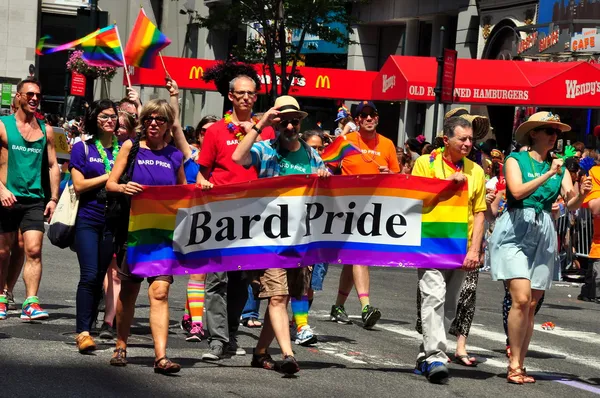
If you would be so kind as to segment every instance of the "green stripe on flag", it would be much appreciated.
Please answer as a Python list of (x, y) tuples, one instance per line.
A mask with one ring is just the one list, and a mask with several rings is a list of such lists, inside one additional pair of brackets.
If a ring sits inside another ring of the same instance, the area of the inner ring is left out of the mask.
[(145, 229), (129, 233), (128, 242), (128, 246), (144, 245), (151, 244), (157, 244), (173, 240), (173, 230), (151, 229)]
[(422, 238), (459, 238), (466, 239), (468, 234), (468, 223), (436, 222), (423, 222), (422, 225)]

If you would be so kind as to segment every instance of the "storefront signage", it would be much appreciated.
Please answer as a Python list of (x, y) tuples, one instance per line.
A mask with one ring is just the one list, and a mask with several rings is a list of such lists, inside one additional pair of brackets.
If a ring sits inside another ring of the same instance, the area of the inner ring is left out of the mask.
[[(470, 99), (472, 103), (483, 103), (483, 100), (490, 100), (490, 103), (506, 100), (515, 101), (528, 101), (530, 97), (530, 90), (513, 90), (501, 89), (479, 88), (454, 88), (453, 93), (454, 99), (463, 103), (469, 103)], [(408, 89), (409, 93), (410, 99), (418, 101), (425, 101), (432, 102), (435, 97), (434, 86), (429, 86), (409, 85)]]
[(86, 87), (86, 76), (82, 74), (76, 72), (72, 72), (71, 77), (71, 85), (70, 94), (74, 96), (80, 96), (85, 97)]
[(534, 47), (534, 46), (537, 42), (538, 38), (538, 32), (533, 32), (535, 33), (529, 34), (527, 35), (525, 39), (519, 41), (517, 51), (518, 54), (521, 54), (526, 51)]
[(539, 39), (539, 52), (541, 53), (554, 46), (559, 42), (560, 32), (561, 31), (557, 28), (551, 33), (547, 36), (540, 38)]
[(383, 75), (383, 83), (382, 92), (384, 93), (396, 86), (396, 76), (394, 75), (389, 76), (387, 75)]
[(442, 103), (450, 104), (453, 103), (453, 93), (455, 81), (457, 55), (457, 51), (449, 49), (444, 49), (444, 58), (442, 78), (442, 86), (441, 99)]
[(9, 84), (5, 83), (0, 86), (2, 86), (1, 97), (1, 106), (4, 107), (9, 107), (11, 106), (12, 96), (12, 84)]
[(557, 27), (547, 35), (542, 30), (533, 32), (527, 35), (527, 37), (517, 42), (513, 48), (513, 55), (518, 56), (536, 56), (542, 54), (548, 54), (561, 53), (567, 51), (571, 41), (571, 36), (568, 30), (561, 30)]
[(582, 29), (583, 32), (574, 34), (571, 40), (571, 51), (576, 52), (600, 52), (600, 35), (598, 35), (597, 29)]

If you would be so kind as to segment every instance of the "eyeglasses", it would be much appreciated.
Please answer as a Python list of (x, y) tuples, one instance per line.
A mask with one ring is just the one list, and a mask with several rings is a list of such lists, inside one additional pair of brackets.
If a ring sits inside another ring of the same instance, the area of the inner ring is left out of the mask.
[(116, 121), (118, 118), (118, 116), (114, 114), (110, 115), (104, 114), (105, 113), (101, 113), (97, 116), (99, 120), (104, 122), (109, 120)]
[(365, 119), (369, 117), (370, 117), (374, 118), (378, 116), (378, 114), (377, 112), (367, 113), (363, 112), (358, 115), (362, 118)]
[(148, 116), (143, 119), (144, 126), (150, 126), (152, 123), (152, 121), (155, 121), (158, 126), (164, 125), (167, 121), (168, 120), (164, 117), (160, 116), (152, 117), (154, 116)]
[(34, 96), (39, 100), (41, 101), (42, 99), (42, 94), (40, 93), (33, 92), (29, 92), (23, 93), (25, 92), (20, 92), (20, 94), (25, 94), (28, 100), (30, 100), (34, 98)]
[(258, 94), (254, 91), (233, 91), (231, 92), (237, 96), (237, 97), (242, 98), (246, 95), (251, 98), (255, 97)]
[(539, 130), (543, 130), (548, 136), (552, 135), (557, 134), (555, 135), (559, 135), (563, 132), (559, 129), (551, 128), (544, 128)]
[(300, 124), (300, 120), (298, 119), (285, 119), (280, 121), (280, 126), (285, 127), (287, 127), (288, 124), (293, 124), (291, 125), (295, 127), (298, 126)]

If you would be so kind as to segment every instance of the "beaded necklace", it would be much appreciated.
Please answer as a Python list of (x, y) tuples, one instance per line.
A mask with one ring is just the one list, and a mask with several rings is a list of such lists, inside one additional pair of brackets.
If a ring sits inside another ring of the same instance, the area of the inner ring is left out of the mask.
[(458, 172), (462, 171), (464, 167), (464, 156), (457, 164), (452, 164), (448, 162), (443, 158), (443, 154), (446, 147), (441, 147), (431, 152), (429, 160), (429, 165), (430, 169), (434, 174), (434, 163), (439, 154), (441, 159), (442, 165), (442, 171), (445, 180), (446, 174), (444, 164), (445, 163), (454, 168)]
[[(111, 168), (110, 162), (107, 157), (106, 151), (99, 139), (96, 138), (94, 141), (94, 144), (98, 151), (103, 162), (106, 174), (110, 174)], [(119, 147), (117, 138), (113, 134), (112, 141), (112, 149), (113, 161), (116, 160), (120, 147)]]
[[(230, 110), (224, 115), (223, 120), (229, 131), (231, 133), (235, 136), (238, 141), (238, 143), (242, 141), (246, 134), (242, 132), (239, 125), (237, 125), (232, 121), (233, 110)], [(251, 116), (251, 120), (255, 125), (259, 122), (259, 118), (257, 118), (252, 112)]]

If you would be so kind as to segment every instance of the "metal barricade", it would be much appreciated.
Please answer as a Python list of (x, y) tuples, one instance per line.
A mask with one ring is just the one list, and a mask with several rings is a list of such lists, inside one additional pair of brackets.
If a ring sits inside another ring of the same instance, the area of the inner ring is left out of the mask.
[(573, 212), (569, 212), (560, 216), (555, 222), (558, 240), (558, 252), (562, 271), (578, 267), (574, 264), (577, 258), (588, 258), (591, 246), (593, 235), (593, 216), (591, 210), (587, 208), (583, 208)]
[(593, 235), (593, 216), (591, 210), (588, 208), (582, 208), (577, 211), (574, 228), (575, 230), (573, 234), (573, 242), (575, 250), (574, 252), (576, 256), (581, 257), (588, 258), (591, 246)]

